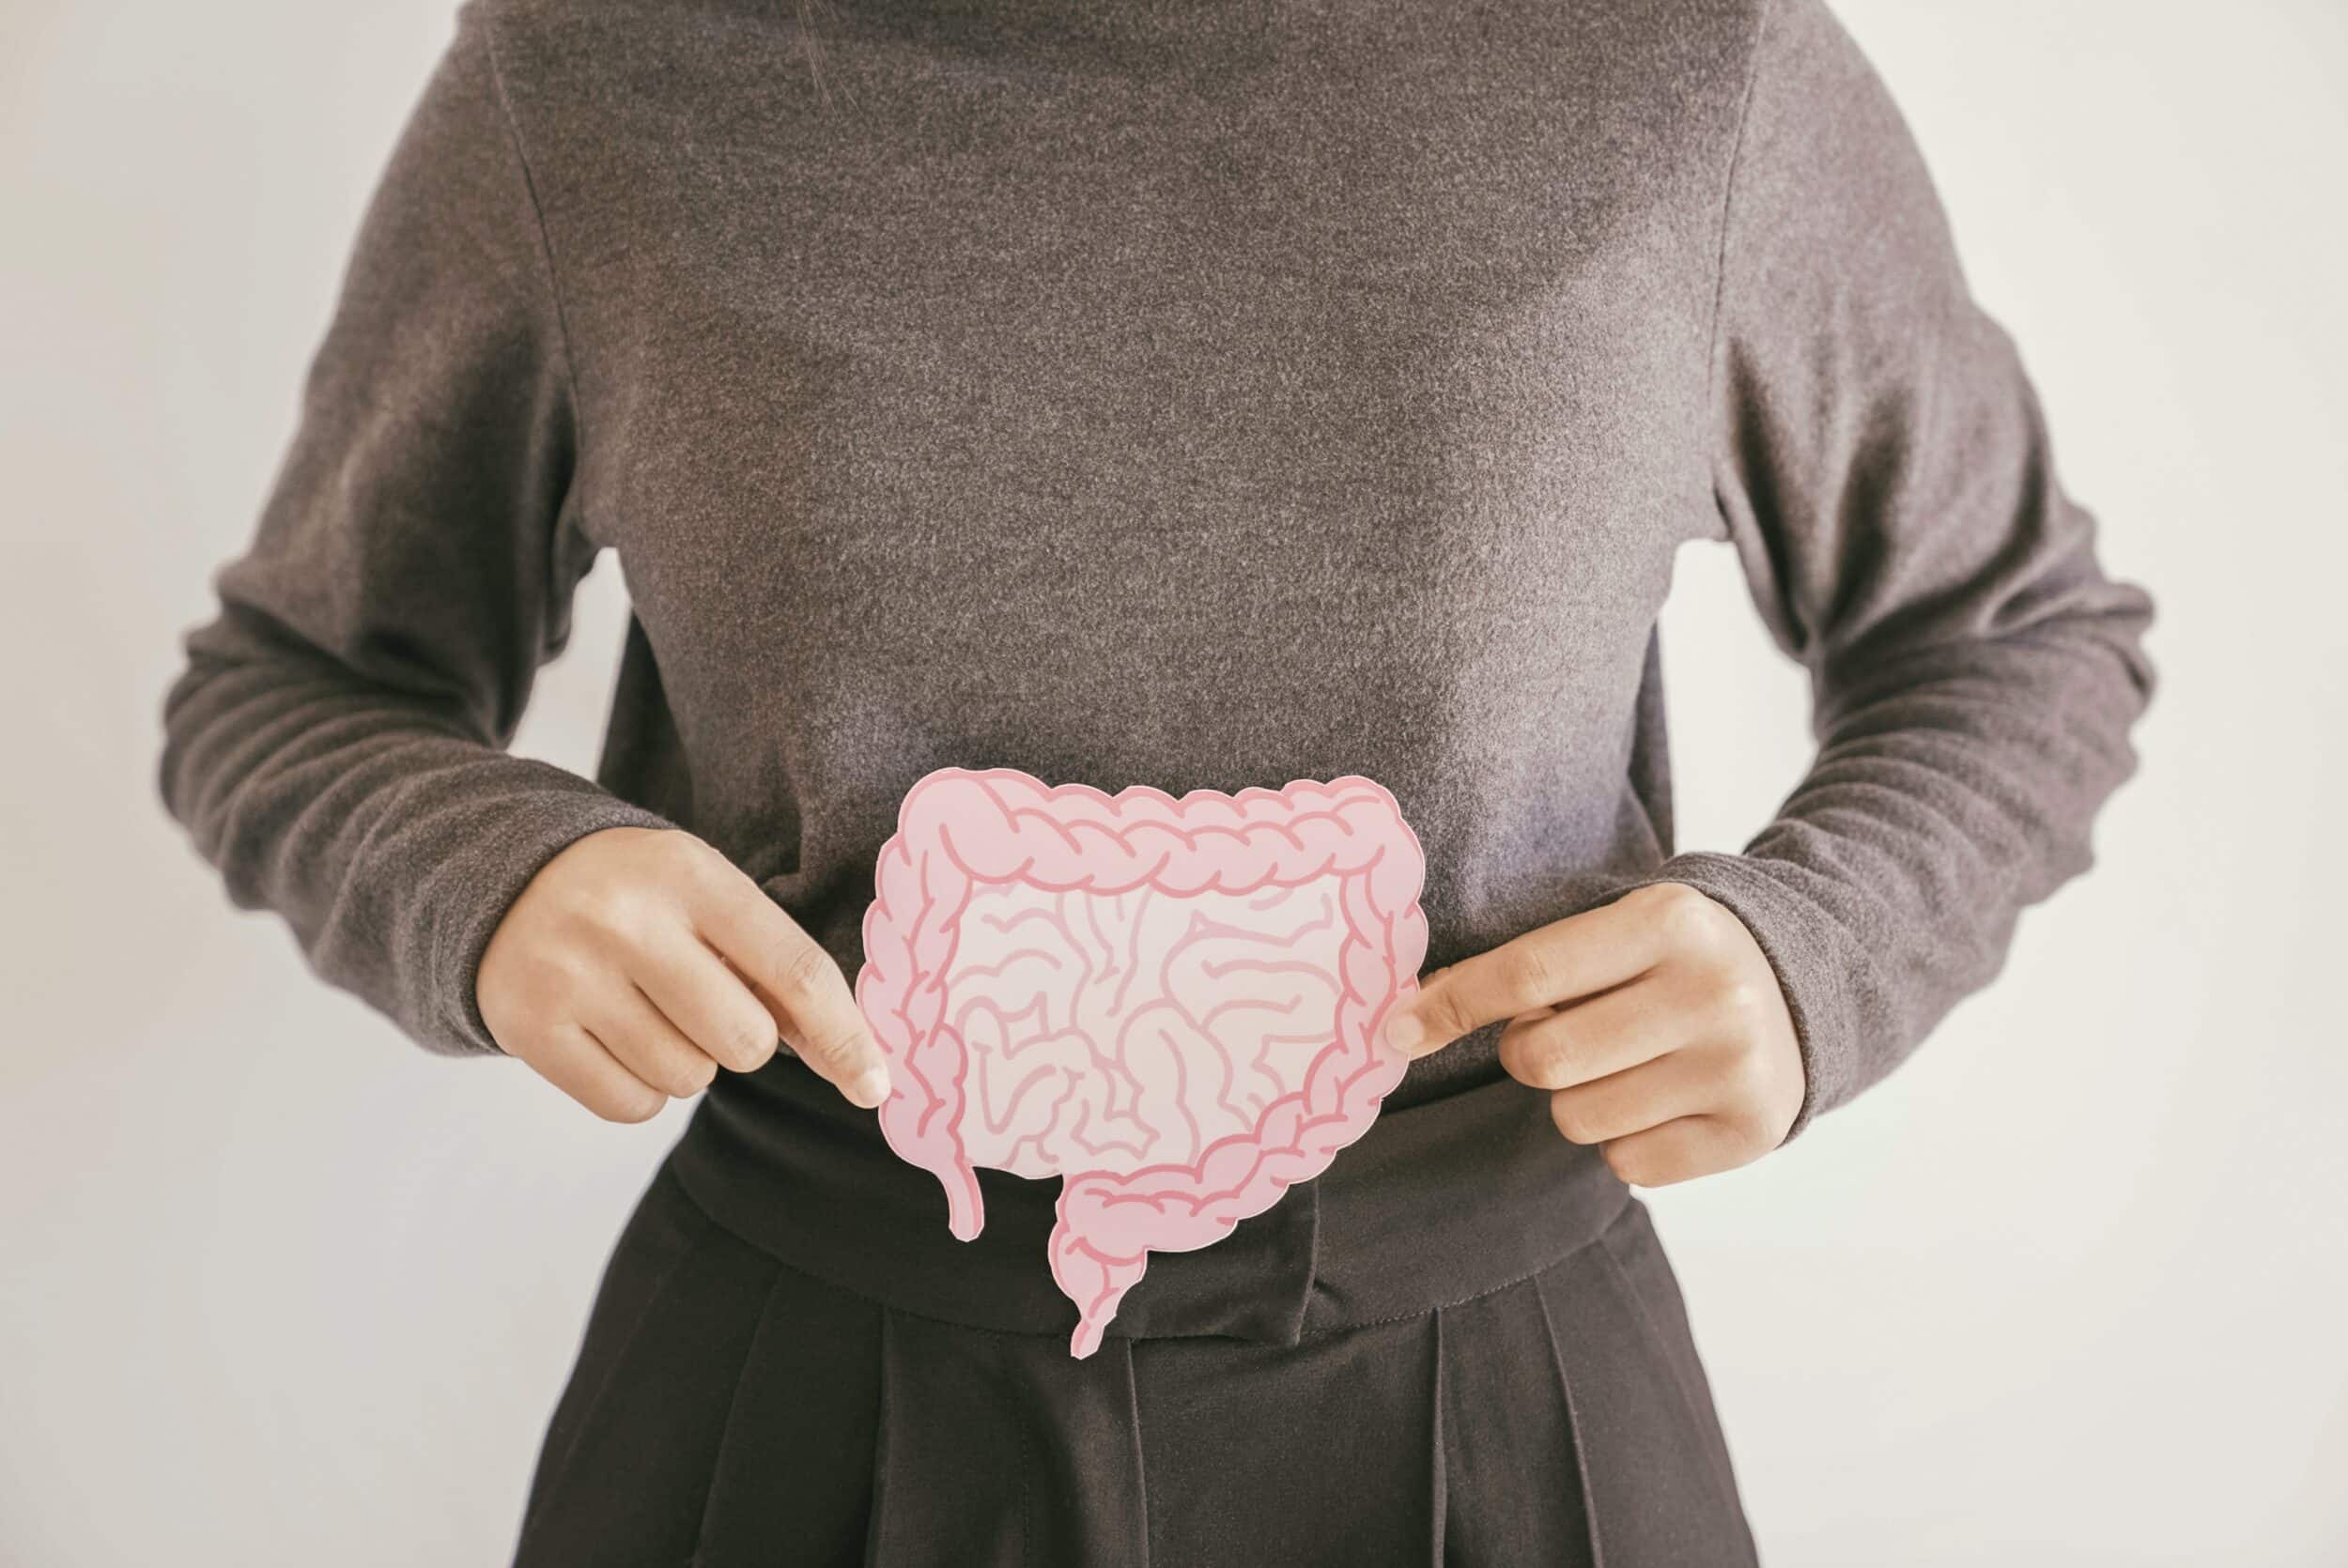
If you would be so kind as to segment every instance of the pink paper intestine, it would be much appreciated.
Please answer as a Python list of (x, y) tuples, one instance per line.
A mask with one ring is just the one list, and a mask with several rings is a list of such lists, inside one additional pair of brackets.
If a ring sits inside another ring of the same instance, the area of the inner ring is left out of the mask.
[(1148, 1252), (1187, 1251), (1213, 1243), (1242, 1220), (1269, 1208), (1290, 1184), (1319, 1176), (1340, 1149), (1363, 1135), (1407, 1064), (1377, 1043), (1374, 1031), (1394, 996), (1412, 991), (1426, 947), (1419, 847), (1390, 793), (1365, 777), (1175, 797), (1140, 786), (1111, 796), (1084, 785), (1047, 786), (1022, 772), (947, 770), (928, 776), (906, 793), (897, 833), (880, 853), (857, 995), (891, 1066), (895, 1090), (879, 1114), (885, 1136), (901, 1157), (935, 1174), (947, 1195), (950, 1233), (966, 1241), (984, 1224), (980, 1188), (962, 1139), (968, 1053), (944, 1013), (960, 918), (975, 886), (1000, 883), (1112, 896), (1146, 886), (1178, 898), (1336, 878), (1345, 935), (1338, 953), (1343, 980), (1332, 1039), (1310, 1060), (1300, 1089), (1272, 1100), (1249, 1133), (1219, 1139), (1194, 1160), (1130, 1169), (1065, 1171), (1049, 1253), (1054, 1279), (1080, 1312), (1072, 1351), (1089, 1356), (1126, 1291), (1144, 1275)]

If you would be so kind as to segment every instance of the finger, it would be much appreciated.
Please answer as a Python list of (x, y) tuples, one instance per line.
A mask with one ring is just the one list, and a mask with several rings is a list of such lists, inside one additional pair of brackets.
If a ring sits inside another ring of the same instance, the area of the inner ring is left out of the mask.
[(1394, 1008), (1384, 1028), (1387, 1044), (1413, 1056), (1425, 1054), (1482, 1025), (1595, 993), (1633, 979), (1661, 957), (1661, 943), (1643, 906), (1619, 900), (1540, 927), (1486, 952), (1461, 960), (1427, 980), (1414, 997)]
[(640, 1123), (653, 1118), (668, 1102), (669, 1097), (625, 1068), (591, 1031), (573, 1022), (553, 1026), (527, 1045), (523, 1058), (537, 1073), (598, 1116), (616, 1122)]
[(735, 1071), (754, 1071), (771, 1057), (778, 1044), (778, 1022), (739, 974), (690, 929), (672, 927), (662, 935), (645, 942), (631, 957), (630, 976), (664, 1016), (717, 1064)]
[(1504, 1070), (1521, 1082), (1537, 1088), (1558, 1090), (1622, 1072), (1690, 1042), (1694, 1029), (1685, 1008), (1651, 980), (1635, 980), (1564, 1007), (1514, 1019), (1498, 1037), (1497, 1054)]
[(1650, 1188), (1663, 1186), (1739, 1167), (1751, 1159), (1731, 1127), (1711, 1115), (1680, 1117), (1605, 1144), (1603, 1157), (1620, 1179), (1632, 1185)]
[(1691, 1053), (1674, 1052), (1613, 1075), (1557, 1091), (1551, 1096), (1551, 1116), (1564, 1137), (1576, 1144), (1594, 1145), (1633, 1134), (1676, 1119), (1706, 1112), (1714, 1102), (1710, 1080), (1703, 1062)]
[(616, 989), (617, 994), (599, 1011), (581, 1020), (610, 1054), (637, 1077), (672, 1099), (688, 1099), (705, 1090), (719, 1068), (716, 1059), (693, 1041), (640, 987), (631, 984)]
[(738, 873), (710, 888), (695, 913), (703, 935), (781, 1016), (801, 1056), (854, 1103), (868, 1108), (879, 1105), (891, 1092), (886, 1061), (842, 973), (830, 955), (749, 879)]

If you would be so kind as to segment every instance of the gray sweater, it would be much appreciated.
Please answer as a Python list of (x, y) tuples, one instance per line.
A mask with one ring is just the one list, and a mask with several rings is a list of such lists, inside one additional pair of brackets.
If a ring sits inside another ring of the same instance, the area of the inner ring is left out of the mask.
[[(2098, 569), (2090, 515), (2060, 487), (2040, 407), (2010, 336), (1971, 299), (1923, 161), (1881, 83), (1821, 0), (469, 0), (372, 196), (267, 503), (165, 700), (161, 794), (239, 904), (282, 915), (312, 966), (437, 1051), (493, 1053), (472, 990), (481, 951), (521, 885), (566, 842), (613, 824), (682, 825), (723, 850), (855, 974), (874, 859), (906, 787), (935, 766), (1018, 766), (1053, 782), (1227, 790), (1362, 772), (1393, 790), (1425, 844), (1430, 967), (1659, 878), (1693, 884), (1750, 925), (1789, 996), (1810, 1077), (1800, 1127), (1882, 1076), (2003, 959), (2019, 911), (2088, 865), (2091, 818), (2135, 764), (2127, 735), (2150, 691), (2147, 596)], [(1744, 853), (1674, 853), (1655, 623), (1680, 544), (1731, 541), (1770, 632), (1814, 678), (1817, 762)], [(614, 549), (635, 606), (605, 749), (594, 780), (504, 750), (582, 572)], [(1416, 1063), (1390, 1106), (1426, 1100), (1497, 1075), (1491, 1028)], [(809, 1071), (789, 1056), (712, 1091), (755, 1107), (762, 1079)]]

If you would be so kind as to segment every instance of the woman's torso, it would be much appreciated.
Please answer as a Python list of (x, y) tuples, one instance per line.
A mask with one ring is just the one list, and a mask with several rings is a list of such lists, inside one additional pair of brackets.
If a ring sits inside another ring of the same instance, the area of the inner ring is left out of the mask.
[[(618, 555), (636, 611), (601, 777), (728, 851), (854, 973), (873, 863), (906, 786), (935, 766), (1019, 766), (1050, 781), (1223, 790), (1365, 773), (1394, 792), (1426, 849), (1430, 966), (1560, 915), (1670, 847), (1653, 627), (1679, 544), (1716, 532), (1705, 391), (1724, 182), (1751, 23), (1749, 6), (1295, 4), (847, 0), (814, 10), (815, 71), (792, 6), (508, 5), (498, 19), (498, 62), (550, 249), (581, 407), (580, 527)], [(1489, 1037), (1416, 1062), (1394, 1107), (1491, 1077)]]

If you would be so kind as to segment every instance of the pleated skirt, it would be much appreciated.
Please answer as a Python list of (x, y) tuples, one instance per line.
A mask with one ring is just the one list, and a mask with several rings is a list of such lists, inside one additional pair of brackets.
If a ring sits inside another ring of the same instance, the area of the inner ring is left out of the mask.
[[(1645, 1208), (1626, 1191), (1592, 1209), (1559, 1255), (1540, 1257), (1555, 1229), (1493, 1219), (1538, 1193), (1503, 1180), (1454, 1224), (1387, 1197), (1394, 1226), (1372, 1224), (1383, 1192), (1423, 1194), (1451, 1179), (1490, 1179), (1507, 1162), (1548, 1174), (1564, 1154), (1541, 1107), (1542, 1130), (1428, 1140), (1392, 1166), (1433, 1171), (1411, 1186), (1380, 1185), (1378, 1155), (1358, 1161), (1367, 1198), (1293, 1189), (1271, 1213), (1200, 1253), (1152, 1258), (1172, 1267), (1154, 1299), (1147, 1277), (1095, 1355), (1073, 1358), (1065, 1322), (1028, 1322), (988, 1296), (987, 1253), (950, 1239), (924, 1275), (883, 1256), (904, 1224), (865, 1190), (867, 1251), (743, 1217), (801, 1214), (817, 1225), (857, 1206), (845, 1190), (732, 1213), (719, 1179), (759, 1157), (690, 1133), (651, 1182), (611, 1254), (577, 1361), (547, 1429), (515, 1557), (517, 1567), (1063, 1568), (1092, 1564), (1197, 1568), (1561, 1565), (1694, 1568), (1755, 1562), (1754, 1547), (1677, 1284)], [(1281, 1270), (1300, 1234), (1309, 1286), (1293, 1314), (1280, 1305)], [(1041, 1252), (1002, 1265), (1007, 1279), (1044, 1273)], [(1222, 1247), (1248, 1273), (1226, 1278), (1204, 1272)], [(1446, 1244), (1465, 1245), (1481, 1269), (1444, 1259)], [(1522, 1130), (1520, 1101), (1487, 1096)], [(1563, 1197), (1535, 1212), (1545, 1224), (1574, 1205)]]

